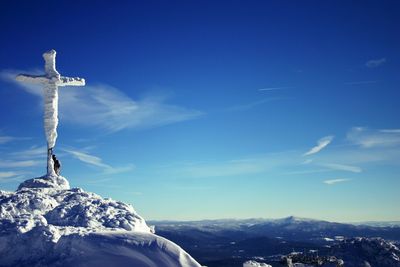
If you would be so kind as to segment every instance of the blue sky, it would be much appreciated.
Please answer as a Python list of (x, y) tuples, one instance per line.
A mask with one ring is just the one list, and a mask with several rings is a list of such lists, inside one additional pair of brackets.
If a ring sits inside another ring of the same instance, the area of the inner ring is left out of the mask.
[(170, 1), (119, 1), (117, 5), (107, 1), (3, 1), (0, 5), (0, 119), (0, 187), (4, 190), (14, 190), (21, 180), (45, 174), (45, 142), (42, 118), (41, 89), (15, 83), (12, 78), (19, 72), (39, 73), (43, 71), (42, 53), (50, 49), (57, 50), (57, 69), (62, 75), (84, 77), (88, 86), (60, 88), (60, 116), (59, 135), (55, 151), (63, 165), (62, 174), (69, 179), (72, 186), (95, 192), (103, 196), (132, 203), (137, 211), (147, 219), (196, 219), (300, 216), (339, 221), (400, 220), (400, 123), (399, 119), (400, 23), (400, 3), (396, 1)]

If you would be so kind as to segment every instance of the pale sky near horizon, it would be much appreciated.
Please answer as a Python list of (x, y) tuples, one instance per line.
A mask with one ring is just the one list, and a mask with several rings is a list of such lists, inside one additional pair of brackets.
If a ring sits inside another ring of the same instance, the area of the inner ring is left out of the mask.
[(62, 75), (84, 77), (88, 86), (60, 89), (60, 122), (55, 152), (62, 162), (62, 173), (72, 185), (103, 196), (131, 203), (145, 219), (192, 220), (222, 218), (277, 218), (291, 215), (336, 221), (383, 221), (400, 220), (400, 104), (400, 33), (400, 1), (149, 1), (120, 1), (116, 4), (106, 1), (46, 1), (1, 1), (0, 6), (0, 190), (15, 190), (21, 180), (45, 174), (45, 141), (42, 118), (41, 88), (17, 84), (12, 78), (19, 72), (38, 74), (43, 71), (42, 53), (50, 49), (57, 49), (57, 69)]

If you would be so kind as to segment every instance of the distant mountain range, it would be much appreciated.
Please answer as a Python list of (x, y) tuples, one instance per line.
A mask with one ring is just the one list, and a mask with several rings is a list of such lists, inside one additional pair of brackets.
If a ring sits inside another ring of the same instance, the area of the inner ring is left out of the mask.
[(400, 227), (400, 221), (367, 221), (363, 222), (356, 222), (351, 224), (358, 225), (364, 225), (380, 227)]
[(395, 222), (371, 222), (351, 224), (349, 223), (341, 223), (295, 217), (295, 215), (280, 219), (245, 219), (241, 220), (231, 219), (191, 221), (148, 221), (148, 223), (154, 225), (161, 231), (166, 231), (176, 229), (183, 231), (194, 229), (207, 232), (226, 231), (235, 231), (257, 236), (262, 235), (275, 238), (284, 238), (290, 240), (304, 241), (315, 240), (313, 241), (323, 240), (337, 236), (354, 237), (381, 237), (387, 239), (400, 240), (400, 225)]
[[(210, 267), (239, 266), (246, 260), (261, 260), (273, 266), (282, 266), (279, 262), (281, 256), (295, 251), (306, 252), (311, 250), (316, 251), (322, 255), (337, 256), (345, 260), (345, 266), (360, 266), (364, 267), (379, 261), (385, 255), (395, 255), (378, 267), (400, 267), (400, 261), (395, 257), (400, 257), (398, 246), (400, 239), (400, 227), (394, 222), (375, 222), (351, 224), (345, 223), (338, 223), (291, 216), (283, 219), (251, 219), (237, 220), (233, 219), (190, 221), (149, 221), (149, 225), (155, 225), (156, 233), (173, 241), (184, 248), (202, 264)], [(389, 252), (386, 251), (393, 245)]]

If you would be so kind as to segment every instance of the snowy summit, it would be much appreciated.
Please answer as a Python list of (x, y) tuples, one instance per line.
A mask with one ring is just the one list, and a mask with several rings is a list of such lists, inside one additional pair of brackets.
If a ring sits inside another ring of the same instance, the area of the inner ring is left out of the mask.
[(136, 213), (132, 206), (121, 202), (103, 198), (93, 193), (87, 192), (79, 188), (70, 188), (67, 180), (63, 176), (46, 176), (22, 182), (17, 191), (13, 192), (0, 191), (0, 266), (109, 266), (164, 267), (178, 266), (197, 267), (201, 266), (192, 257), (175, 244), (168, 240), (154, 234), (143, 218)]

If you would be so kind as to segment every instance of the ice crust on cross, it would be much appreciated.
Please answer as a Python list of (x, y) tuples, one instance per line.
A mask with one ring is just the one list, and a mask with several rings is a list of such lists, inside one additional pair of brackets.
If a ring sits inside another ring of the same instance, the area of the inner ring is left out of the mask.
[(44, 53), (43, 57), (45, 61), (45, 74), (43, 75), (37, 76), (25, 74), (21, 74), (16, 77), (17, 81), (44, 85), (44, 126), (47, 143), (48, 154), (47, 161), (47, 175), (57, 176), (54, 170), (54, 163), (52, 157), (52, 151), (55, 146), (57, 137), (58, 115), (58, 86), (85, 86), (85, 79), (77, 77), (64, 77), (60, 75), (56, 69), (56, 50), (51, 50)]

